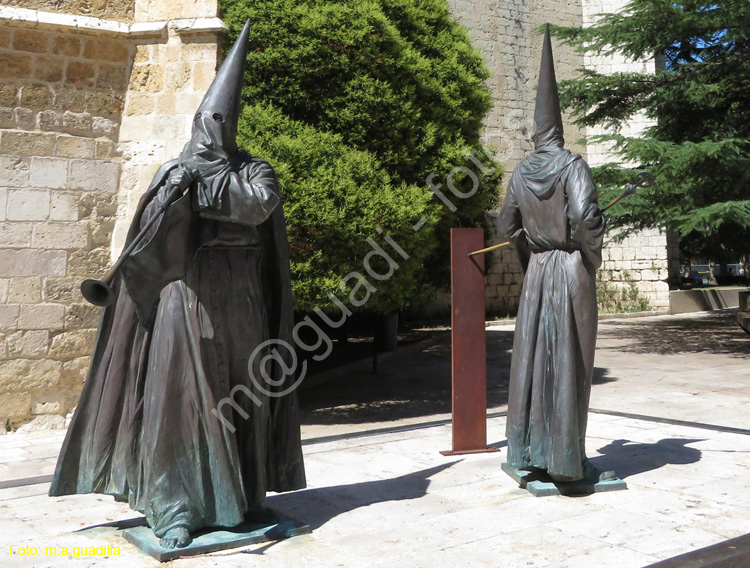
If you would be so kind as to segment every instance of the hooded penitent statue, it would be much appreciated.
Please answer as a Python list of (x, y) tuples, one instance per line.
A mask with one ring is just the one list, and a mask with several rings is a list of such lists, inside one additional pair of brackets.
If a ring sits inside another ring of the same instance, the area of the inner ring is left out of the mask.
[(584, 444), (597, 329), (596, 270), (601, 264), (601, 252), (605, 223), (590, 170), (581, 157), (564, 149), (563, 129), (548, 29), (544, 39), (532, 138), (536, 149), (514, 170), (499, 217), (499, 230), (515, 245), (525, 274), (514, 336), (506, 433), (508, 441), (508, 464), (514, 468), (538, 468), (546, 471), (555, 481), (571, 481), (590, 477), (592, 468), (586, 461)]
[[(187, 190), (167, 210), (124, 264), (113, 286), (117, 301), (104, 310), (87, 380), (65, 441), (50, 490), (52, 496), (93, 492), (113, 495), (144, 515), (165, 547), (187, 546), (191, 533), (203, 527), (236, 525), (260, 509), (267, 491), (291, 491), (305, 486), (297, 403), (294, 392), (282, 396), (294, 379), (284, 374), (293, 366), (268, 346), (272, 340), (292, 345), (292, 311), (287, 237), (276, 176), (268, 164), (237, 149), (235, 141), (249, 31), (246, 25), (210, 88), (195, 117), (191, 139), (178, 159), (162, 165), (140, 202), (128, 236), (129, 243), (176, 188)], [(220, 402), (231, 396), (234, 402), (228, 408)]]

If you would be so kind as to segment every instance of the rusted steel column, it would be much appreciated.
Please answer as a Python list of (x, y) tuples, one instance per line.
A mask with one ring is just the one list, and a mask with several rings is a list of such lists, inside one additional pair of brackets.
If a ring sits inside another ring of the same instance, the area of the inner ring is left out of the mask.
[(497, 448), (488, 448), (486, 440), (486, 364), (484, 255), (469, 257), (468, 253), (482, 249), (484, 245), (484, 230), (480, 228), (451, 228), (452, 373), (452, 450), (440, 452), (444, 455), (497, 451)]

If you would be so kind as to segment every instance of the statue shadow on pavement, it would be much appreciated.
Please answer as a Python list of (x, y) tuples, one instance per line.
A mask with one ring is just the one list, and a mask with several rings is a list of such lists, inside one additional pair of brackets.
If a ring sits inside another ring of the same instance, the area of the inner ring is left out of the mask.
[[(303, 524), (306, 529), (299, 534), (304, 534), (316, 529), (337, 516), (359, 508), (385, 502), (418, 499), (425, 496), (431, 482), (430, 478), (453, 466), (461, 460), (455, 461), (390, 479), (301, 490), (295, 492), (268, 495), (264, 503), (264, 508), (273, 515)], [(85, 527), (75, 532), (100, 538), (129, 530), (147, 527), (145, 518), (140, 516)], [(262, 546), (249, 550), (242, 550), (238, 552), (256, 555), (261, 555), (281, 540), (273, 537), (270, 542), (265, 542)], [(209, 535), (214, 531), (230, 532), (243, 528), (244, 524), (234, 528), (216, 527), (201, 531)], [(184, 554), (184, 549), (169, 551), (176, 557)], [(299, 520), (291, 519), (286, 515), (296, 515)], [(159, 559), (165, 561), (172, 558)]]
[(668, 465), (683, 465), (696, 463), (701, 459), (702, 453), (699, 449), (688, 447), (688, 444), (704, 441), (701, 439), (666, 438), (654, 443), (638, 443), (623, 439), (618, 439), (598, 449), (600, 456), (590, 458), (591, 463), (601, 470), (614, 470), (621, 479), (649, 471), (655, 470)]
[(425, 496), (431, 482), (430, 478), (455, 465), (460, 459), (452, 462), (390, 479), (379, 480), (350, 484), (306, 489), (291, 493), (271, 495), (266, 499), (265, 506), (302, 520), (314, 530), (336, 517), (359, 508), (385, 502), (418, 499)]
[(619, 379), (616, 377), (610, 376), (609, 369), (600, 367), (595, 367), (592, 382), (593, 385), (598, 385), (611, 383), (616, 381)]

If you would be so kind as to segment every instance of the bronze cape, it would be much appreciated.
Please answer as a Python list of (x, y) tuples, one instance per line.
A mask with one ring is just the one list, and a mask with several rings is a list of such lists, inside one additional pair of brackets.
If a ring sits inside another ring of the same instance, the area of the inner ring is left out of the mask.
[(605, 222), (597, 203), (597, 193), (589, 168), (581, 158), (562, 148), (562, 139), (558, 132), (552, 130), (536, 140), (537, 148), (514, 171), (500, 214), (499, 228), (516, 246), (525, 274), (515, 332), (512, 360), (506, 433), (508, 440), (508, 463), (516, 468), (535, 467), (546, 470), (554, 478), (562, 481), (579, 479), (584, 476), (582, 465), (585, 460), (585, 437), (598, 319), (594, 272), (600, 265)]
[[(93, 492), (114, 495), (145, 515), (157, 537), (180, 525), (192, 531), (205, 526), (234, 526), (262, 503), (267, 490), (286, 491), (305, 487), (296, 395), (274, 396), (293, 382), (294, 376), (285, 376), (284, 366), (290, 367), (290, 353), (278, 350), (285, 359), (267, 360), (268, 382), (261, 378), (260, 361), (271, 349), (264, 346), (251, 363), (251, 353), (267, 340), (279, 340), (293, 346), (293, 322), (287, 239), (279, 191), (273, 171), (267, 163), (240, 152), (217, 159), (210, 174), (195, 180), (192, 187), (163, 217), (149, 240), (134, 256), (116, 285), (117, 300), (103, 314), (88, 377), (62, 449), (50, 491), (51, 496)], [(129, 232), (128, 243), (166, 195), (168, 174), (179, 165), (175, 159), (161, 167), (140, 203)], [(231, 393), (238, 406), (224, 405), (223, 414), (235, 429), (225, 427), (211, 411)], [(207, 179), (212, 186), (211, 215), (203, 215), (199, 194)], [(193, 138), (179, 164), (188, 162)], [(212, 146), (211, 137), (205, 137), (206, 146)]]

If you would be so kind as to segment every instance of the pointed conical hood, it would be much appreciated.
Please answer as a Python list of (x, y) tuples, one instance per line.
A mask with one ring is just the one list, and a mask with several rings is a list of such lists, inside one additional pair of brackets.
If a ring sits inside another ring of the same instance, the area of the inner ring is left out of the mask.
[(250, 20), (248, 19), (242, 31), (228, 55), (218, 71), (214, 80), (208, 90), (198, 110), (199, 113), (217, 113), (221, 115), (225, 123), (236, 133), (241, 103), (241, 96), (249, 38), (250, 26)]
[(549, 26), (547, 24), (543, 43), (539, 76), (532, 137), (536, 141), (539, 136), (547, 132), (558, 131), (554, 133), (561, 138), (563, 133), (563, 128), (558, 91), (555, 74), (550, 35)]

